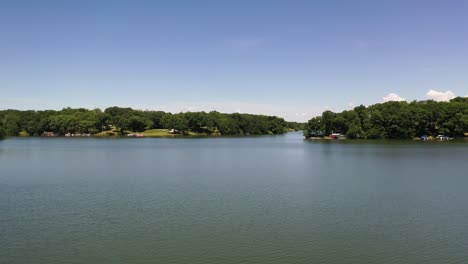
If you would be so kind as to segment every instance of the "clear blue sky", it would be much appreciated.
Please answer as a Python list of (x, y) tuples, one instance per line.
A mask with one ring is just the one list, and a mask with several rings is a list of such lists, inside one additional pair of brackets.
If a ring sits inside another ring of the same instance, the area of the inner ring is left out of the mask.
[(86, 107), (129, 106), (141, 109), (160, 109), (173, 111), (208, 110), (251, 112), (280, 115), (289, 120), (306, 120), (325, 109), (340, 110), (356, 105), (380, 102), (385, 95), (393, 92), (407, 100), (426, 99), (428, 90), (449, 91), (464, 97), (468, 92), (468, 1), (285, 1), (137, 1), (36, 1), (0, 1), (0, 108), (37, 109), (71, 107)]

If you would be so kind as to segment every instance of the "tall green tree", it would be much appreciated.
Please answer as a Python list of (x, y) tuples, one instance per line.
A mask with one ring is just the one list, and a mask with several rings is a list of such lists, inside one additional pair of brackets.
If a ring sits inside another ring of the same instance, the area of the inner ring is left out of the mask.
[(169, 114), (164, 116), (161, 120), (162, 123), (165, 128), (169, 129), (173, 129), (183, 133), (188, 129), (188, 121), (185, 117), (183, 113), (179, 113), (177, 114)]
[(128, 120), (128, 125), (127, 125), (129, 130), (135, 132), (142, 132), (146, 130), (151, 127), (152, 127), (152, 123), (150, 120), (143, 117), (137, 116), (131, 116)]
[(129, 122), (127, 118), (128, 117), (116, 115), (111, 118), (111, 122), (114, 127), (120, 134), (124, 134), (125, 132), (129, 127)]

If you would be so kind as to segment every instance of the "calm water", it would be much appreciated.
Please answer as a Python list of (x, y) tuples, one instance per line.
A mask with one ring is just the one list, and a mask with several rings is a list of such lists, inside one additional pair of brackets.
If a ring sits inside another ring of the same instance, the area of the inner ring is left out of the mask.
[(0, 263), (201, 263), (425, 263), (468, 263), (468, 144), (423, 142), (318, 142), (304, 141), (299, 133), (283, 136), (244, 138), (166, 139), (10, 139), (0, 142)]

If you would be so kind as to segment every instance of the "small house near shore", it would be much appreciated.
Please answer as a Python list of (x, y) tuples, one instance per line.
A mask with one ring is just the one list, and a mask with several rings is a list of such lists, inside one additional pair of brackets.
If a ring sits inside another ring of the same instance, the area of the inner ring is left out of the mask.
[(53, 132), (45, 132), (44, 131), (43, 136), (49, 137), (53, 137), (58, 136)]
[(330, 139), (343, 139), (344, 137), (345, 136), (339, 133), (333, 133), (329, 135)]

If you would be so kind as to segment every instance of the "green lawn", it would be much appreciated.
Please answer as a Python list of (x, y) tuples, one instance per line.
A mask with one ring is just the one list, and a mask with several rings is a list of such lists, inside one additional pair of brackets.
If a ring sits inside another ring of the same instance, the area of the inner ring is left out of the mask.
[[(174, 134), (170, 133), (168, 129), (150, 129), (152, 130), (147, 130), (143, 132), (137, 132), (125, 131), (126, 134), (133, 133), (142, 134), (146, 137), (175, 137), (192, 136), (196, 137), (197, 136), (208, 136), (208, 134), (206, 133), (199, 133), (190, 131), (185, 133), (184, 135), (178, 134)], [(93, 135), (93, 136), (100, 137), (117, 137), (121, 136), (118, 131), (112, 130), (108, 130), (110, 131), (104, 131)], [(213, 135), (219, 135), (215, 133), (214, 133)]]
[(167, 129), (153, 129), (151, 130), (147, 130), (141, 133), (145, 135), (145, 137), (165, 137), (184, 136), (207, 136), (207, 134), (205, 133), (189, 132), (183, 135), (179, 134), (175, 134), (169, 133), (169, 130)]
[(147, 130), (141, 133), (142, 134), (143, 134), (147, 137), (161, 137), (174, 136), (173, 134), (169, 133), (169, 130), (167, 129), (150, 129), (152, 130)]

